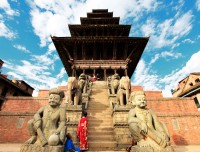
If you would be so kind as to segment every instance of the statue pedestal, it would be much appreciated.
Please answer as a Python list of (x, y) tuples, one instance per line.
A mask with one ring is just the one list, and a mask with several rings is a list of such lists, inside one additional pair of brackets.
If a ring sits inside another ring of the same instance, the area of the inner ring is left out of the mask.
[(114, 125), (115, 138), (117, 142), (118, 149), (121, 150), (122, 148), (126, 148), (126, 147), (130, 146), (130, 145), (132, 141), (132, 139), (131, 134), (129, 130), (128, 119), (128, 113), (131, 108), (132, 107), (127, 105), (125, 106), (116, 105), (114, 108), (113, 113), (113, 127)]
[(41, 145), (33, 144), (23, 144), (21, 147), (20, 152), (63, 152), (64, 150), (64, 146), (48, 146), (42, 147)]
[(116, 96), (115, 94), (109, 94), (109, 100), (110, 106), (113, 110), (116, 104), (117, 105), (118, 105), (117, 101)]
[(82, 104), (83, 108), (82, 106), (83, 109), (87, 109), (89, 100), (89, 94), (87, 93), (82, 93)]
[(74, 146), (78, 146), (79, 141), (78, 140), (76, 136), (77, 131), (77, 127), (80, 119), (81, 118), (82, 110), (82, 105), (76, 105), (78, 106), (72, 105), (67, 105), (66, 108), (66, 114), (67, 122), (66, 124), (67, 130), (66, 132), (71, 134), (72, 136), (73, 143), (76, 145)]

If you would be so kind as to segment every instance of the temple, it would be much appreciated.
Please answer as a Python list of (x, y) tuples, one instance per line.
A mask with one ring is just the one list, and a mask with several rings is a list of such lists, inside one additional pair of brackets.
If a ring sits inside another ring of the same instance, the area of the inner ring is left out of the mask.
[(108, 76), (118, 73), (121, 76), (125, 75), (131, 77), (143, 52), (146, 45), (150, 37), (129, 37), (131, 25), (123, 25), (119, 24), (120, 17), (113, 17), (113, 12), (110, 12), (106, 9), (93, 9), (91, 13), (87, 13), (87, 17), (80, 17), (81, 25), (69, 25), (69, 29), (72, 37), (51, 37), (60, 57), (65, 68), (69, 76), (78, 76), (82, 73), (92, 76), (98, 74), (102, 80), (106, 80)]

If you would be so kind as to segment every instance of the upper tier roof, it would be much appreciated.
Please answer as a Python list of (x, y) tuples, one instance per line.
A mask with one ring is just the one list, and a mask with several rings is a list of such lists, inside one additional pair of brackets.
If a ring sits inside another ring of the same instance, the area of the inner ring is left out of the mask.
[(126, 36), (128, 37), (130, 31), (131, 25), (69, 25), (70, 32), (72, 37), (77, 36)]
[(120, 17), (119, 19), (119, 17), (105, 18), (91, 18), (81, 17), (80, 20), (81, 20), (81, 24), (89, 24), (87, 25), (92, 24), (119, 24)]

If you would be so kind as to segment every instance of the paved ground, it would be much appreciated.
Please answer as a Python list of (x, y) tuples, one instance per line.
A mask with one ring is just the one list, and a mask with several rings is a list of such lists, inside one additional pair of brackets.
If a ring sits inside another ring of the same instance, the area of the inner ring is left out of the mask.
[[(175, 152), (200, 152), (200, 145), (189, 145), (187, 146), (174, 146)], [(0, 152), (19, 152), (20, 150), (20, 148), (21, 144), (0, 144)]]

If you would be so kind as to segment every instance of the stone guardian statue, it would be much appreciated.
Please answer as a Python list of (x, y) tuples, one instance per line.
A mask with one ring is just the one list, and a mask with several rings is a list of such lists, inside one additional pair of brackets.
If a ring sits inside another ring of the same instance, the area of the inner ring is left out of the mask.
[[(37, 149), (38, 149), (38, 145), (41, 146), (40, 150), (38, 151), (45, 151), (43, 150), (48, 148), (43, 148), (41, 147), (63, 145), (65, 141), (66, 119), (66, 112), (65, 108), (60, 106), (62, 99), (64, 96), (64, 92), (59, 90), (56, 87), (55, 89), (51, 89), (49, 92), (49, 102), (48, 100), (49, 105), (43, 107), (38, 110), (35, 114), (33, 118), (34, 119), (29, 120), (27, 125), (29, 133), (30, 133), (31, 137), (30, 139), (26, 141), (26, 145), (32, 144), (37, 145)], [(28, 147), (32, 150), (27, 150), (30, 151), (35, 151), (34, 146), (31, 147), (33, 148)], [(23, 148), (21, 148), (21, 152), (23, 151), (24, 152)], [(55, 149), (52, 151), (56, 151)], [(48, 150), (46, 151), (50, 151), (52, 150)], [(24, 148), (27, 149), (29, 148)]]
[(136, 91), (131, 93), (130, 102), (133, 104), (134, 108), (129, 111), (128, 118), (129, 129), (132, 135), (134, 141), (138, 143), (136, 144), (138, 145), (132, 146), (131, 151), (134, 152), (172, 152), (174, 151), (170, 145), (170, 137), (167, 128), (164, 124), (159, 121), (155, 113), (150, 109), (146, 108), (147, 104), (146, 105), (146, 100), (145, 93), (142, 91)]

